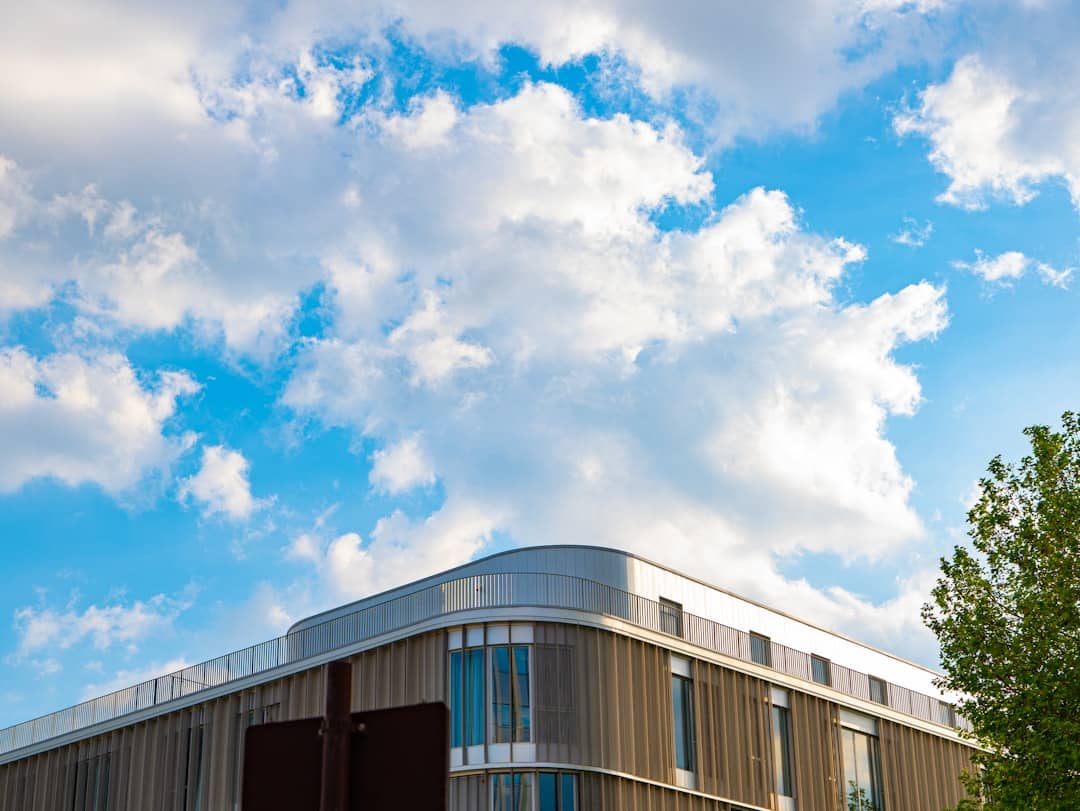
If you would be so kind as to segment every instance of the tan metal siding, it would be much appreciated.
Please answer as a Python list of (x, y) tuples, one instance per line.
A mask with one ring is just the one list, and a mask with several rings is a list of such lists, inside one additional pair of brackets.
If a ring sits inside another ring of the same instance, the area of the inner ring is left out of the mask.
[(838, 707), (831, 702), (793, 690), (790, 695), (795, 799), (799, 811), (840, 811), (838, 725)]
[(966, 794), (959, 780), (961, 773), (971, 768), (971, 748), (890, 721), (879, 721), (879, 731), (886, 811), (939, 811), (954, 807)]
[(489, 789), (486, 775), (478, 773), (453, 777), (449, 779), (448, 811), (486, 811), (489, 805)]
[(770, 807), (773, 777), (770, 718), (770, 696), (768, 683), (756, 678), (698, 660), (694, 670), (694, 684), (701, 791), (764, 807)]
[(730, 811), (731, 807), (727, 803), (671, 789), (605, 774), (583, 773), (579, 775), (580, 808), (584, 811)]
[[(565, 681), (577, 694), (568, 700), (577, 710), (570, 729), (555, 732), (549, 719), (537, 729), (538, 757), (541, 761), (575, 763), (620, 771), (664, 782), (672, 781), (674, 764), (669, 660), (667, 652), (659, 647), (610, 632), (578, 626), (539, 623), (534, 631), (537, 644), (567, 648), (561, 655), (566, 666)], [(539, 695), (546, 712), (559, 712), (550, 705), (557, 700), (545, 692)]]
[[(320, 716), (323, 700), (323, 669), (313, 669), (8, 764), (0, 767), (0, 811), (82, 811), (107, 792), (109, 811), (193, 811), (198, 807), (207, 811), (228, 811), (238, 795), (237, 777), (242, 773), (242, 736), (247, 724)], [(354, 656), (353, 710), (374, 709), (400, 704), (442, 700), (444, 695), (446, 644), (444, 631), (411, 638)], [(108, 760), (107, 776), (98, 767), (102, 757)]]

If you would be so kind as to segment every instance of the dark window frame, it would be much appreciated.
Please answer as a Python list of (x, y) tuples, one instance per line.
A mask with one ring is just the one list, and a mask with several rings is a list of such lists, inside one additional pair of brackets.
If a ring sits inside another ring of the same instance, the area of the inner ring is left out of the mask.
[[(832, 688), (832, 663), (830, 659), (815, 654), (811, 654), (811, 680), (818, 684)], [(817, 678), (817, 665), (821, 664), (821, 669), (824, 675), (824, 680)]]
[[(757, 632), (749, 631), (751, 661), (766, 667), (772, 667), (772, 661), (771, 638)], [(759, 658), (755, 653), (759, 648), (763, 653), (763, 657)], [(758, 646), (754, 645), (759, 642)]]
[(670, 634), (674, 636), (683, 637), (684, 633), (684, 612), (682, 604), (664, 597), (659, 597), (660, 627), (662, 632)]
[(873, 702), (885, 706), (889, 706), (888, 687), (887, 681), (877, 676), (868, 675), (868, 680), (870, 699)]

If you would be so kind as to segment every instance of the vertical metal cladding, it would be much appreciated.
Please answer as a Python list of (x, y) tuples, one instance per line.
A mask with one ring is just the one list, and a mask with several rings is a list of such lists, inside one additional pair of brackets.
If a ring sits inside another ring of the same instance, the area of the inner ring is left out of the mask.
[(821, 698), (794, 691), (790, 694), (795, 800), (800, 811), (840, 811), (840, 761), (838, 739), (839, 722), (837, 705)]
[(667, 788), (604, 774), (586, 773), (579, 777), (581, 808), (590, 811), (738, 811), (738, 807), (725, 802)]
[(489, 790), (487, 776), (482, 772), (451, 777), (449, 784), (448, 811), (486, 811), (489, 804)]
[[(287, 677), (0, 766), (0, 811), (65, 811), (104, 808), (114, 811), (189, 811), (233, 808), (238, 798), (238, 781), (243, 769), (242, 737), (247, 725), (320, 716), (324, 689), (321, 667)], [(410, 638), (351, 657), (355, 679), (353, 709), (360, 710), (444, 699), (445, 635), (442, 631)]]
[(700, 789), (704, 792), (764, 807), (770, 807), (774, 771), (772, 761), (769, 685), (763, 680), (697, 660), (694, 670), (694, 684), (697, 713), (697, 734)]
[(954, 807), (966, 795), (959, 780), (961, 774), (972, 768), (971, 749), (927, 733), (889, 721), (878, 721), (882, 755), (882, 768), (886, 807), (891, 811), (935, 811)]
[[(537, 624), (534, 637), (547, 671), (553, 655), (564, 684), (573, 691), (573, 696), (558, 696), (544, 687), (538, 697), (538, 723), (543, 717), (537, 736), (537, 761), (586, 765), (620, 771), (663, 782), (672, 782), (674, 765), (669, 665), (667, 652), (656, 646), (613, 633), (587, 627), (555, 624)], [(571, 716), (566, 710), (571, 707), (577, 709)]]
[[(611, 630), (544, 621), (534, 625), (532, 709), (536, 762), (620, 773), (579, 773), (579, 809), (738, 811), (743, 806), (775, 808), (768, 680), (698, 659), (693, 660), (697, 793), (676, 789), (670, 650)], [(242, 767), (242, 736), (247, 725), (319, 716), (323, 700), (323, 671), (318, 667), (0, 766), (0, 811), (84, 811), (105, 797), (109, 811), (214, 811), (233, 808)], [(886, 811), (937, 811), (954, 805), (963, 795), (957, 777), (970, 765), (970, 749), (962, 744), (903, 724), (878, 719)], [(443, 630), (404, 639), (352, 656), (354, 711), (445, 699), (448, 638)], [(840, 797), (839, 707), (835, 702), (790, 689), (794, 795), (798, 811), (844, 811)], [(489, 801), (489, 776), (476, 772), (453, 775), (450, 786), (451, 810), (485, 809)]]

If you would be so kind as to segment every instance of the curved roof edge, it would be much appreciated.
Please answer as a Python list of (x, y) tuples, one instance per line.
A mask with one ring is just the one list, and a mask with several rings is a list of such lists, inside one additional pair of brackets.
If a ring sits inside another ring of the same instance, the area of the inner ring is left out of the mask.
[(484, 568), (489, 564), (502, 558), (563, 550), (589, 551), (619, 556), (627, 560), (637, 561), (746, 604), (831, 636), (875, 654), (883, 656), (903, 665), (914, 668), (934, 677), (942, 675), (939, 671), (810, 620), (686, 573), (642, 555), (618, 548), (584, 544), (541, 544), (501, 550), (410, 582), (399, 585), (300, 619), (289, 627), (287, 634), (331, 619), (335, 616), (355, 611), (368, 605), (372, 605), (471, 573), (470, 570)]

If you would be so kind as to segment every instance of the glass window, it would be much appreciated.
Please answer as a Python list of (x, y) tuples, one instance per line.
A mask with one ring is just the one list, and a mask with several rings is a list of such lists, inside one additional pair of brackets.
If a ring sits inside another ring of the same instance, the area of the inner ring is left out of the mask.
[(513, 691), (514, 695), (514, 742), (529, 742), (531, 738), (531, 716), (529, 674), (529, 648), (525, 646), (514, 646), (513, 651), (514, 673)]
[(491, 649), (492, 673), (492, 702), (494, 733), (494, 743), (504, 743), (511, 741), (512, 723), (512, 694), (510, 674), (510, 649), (506, 647), (496, 647)]
[(558, 775), (553, 772), (541, 772), (538, 777), (538, 805), (539, 811), (559, 811), (558, 806)]
[(661, 630), (666, 633), (681, 637), (683, 634), (683, 610), (681, 604), (664, 598), (660, 598), (660, 610)]
[(880, 760), (877, 738), (863, 732), (845, 727), (841, 729), (841, 737), (844, 771), (845, 808), (849, 811), (882, 811), (881, 794)]
[(880, 704), (888, 705), (886, 682), (881, 679), (873, 676), (869, 676), (870, 700)]
[(529, 680), (529, 646), (500, 646), (491, 648), (492, 678), (493, 743), (526, 742), (531, 741), (531, 714)]
[[(536, 811), (577, 811), (576, 774), (567, 772), (543, 771), (535, 774)], [(520, 777), (533, 781), (534, 773), (514, 773), (515, 782)], [(524, 801), (525, 783), (522, 783), (522, 790), (515, 795), (520, 803)], [(519, 804), (514, 811), (532, 810), (531, 806)], [(533, 783), (529, 783), (530, 798)]]
[(451, 743), (452, 747), (480, 745), (484, 742), (483, 696), (484, 692), (484, 648), (473, 648), (462, 651), (451, 651), (449, 658), (449, 683), (448, 687), (450, 711)]
[(759, 634), (750, 633), (751, 653), (751, 659), (756, 663), (771, 667), (771, 657), (770, 642), (769, 638)]
[(812, 677), (813, 681), (823, 685), (831, 686), (831, 665), (830, 661), (822, 657), (815, 655), (811, 655), (812, 671)]
[(462, 703), (463, 699), (462, 692), (462, 677), (463, 655), (461, 651), (452, 651), (449, 656), (449, 683), (448, 687), (450, 716), (450, 739), (451, 747), (460, 747), (462, 743), (462, 728), (463, 722)]
[(509, 772), (492, 775), (493, 791), (493, 811), (515, 811), (513, 804), (512, 776)]
[(776, 773), (776, 794), (789, 797), (793, 796), (791, 768), (791, 735), (789, 710), (784, 707), (774, 705), (772, 709), (773, 729), (773, 756)]
[(693, 772), (694, 766), (694, 726), (693, 685), (691, 679), (673, 673), (672, 683), (676, 768)]
[(465, 746), (480, 745), (484, 743), (484, 648), (473, 648), (465, 651), (464, 692), (464, 708)]
[[(534, 811), (534, 788), (537, 776), (536, 772), (498, 772), (491, 775), (491, 808), (495, 811)], [(541, 796), (539, 808), (544, 810), (543, 799), (543, 777), (541, 773)], [(560, 811), (556, 807), (552, 806), (552, 811)]]
[(576, 775), (569, 773), (562, 773), (560, 776), (560, 782), (559, 797), (560, 807), (559, 811), (576, 811), (577, 805), (577, 796)]

